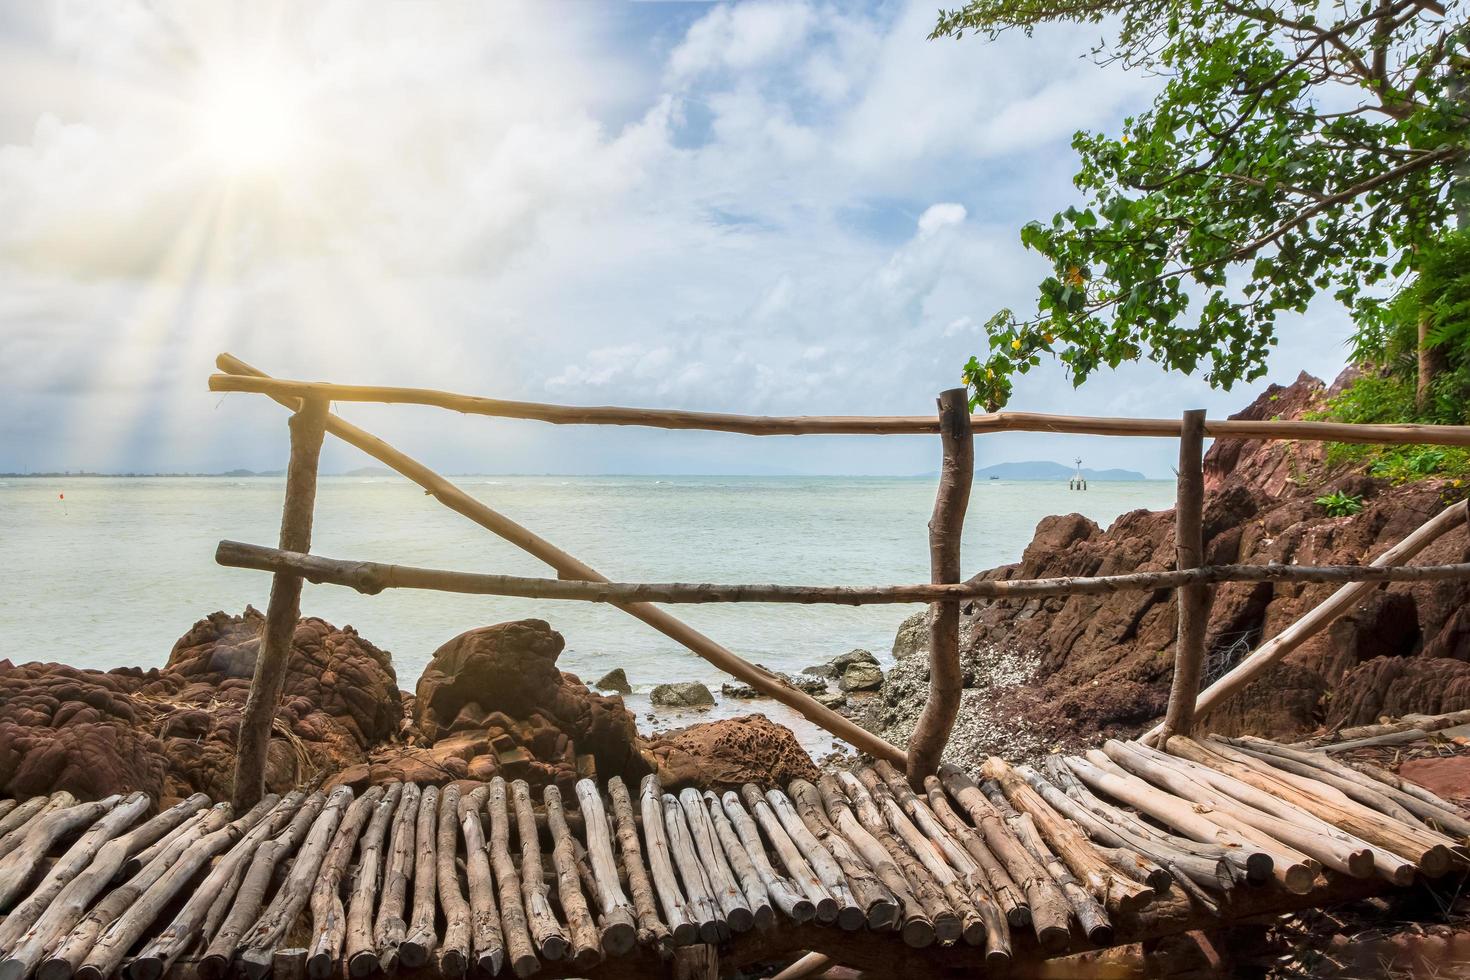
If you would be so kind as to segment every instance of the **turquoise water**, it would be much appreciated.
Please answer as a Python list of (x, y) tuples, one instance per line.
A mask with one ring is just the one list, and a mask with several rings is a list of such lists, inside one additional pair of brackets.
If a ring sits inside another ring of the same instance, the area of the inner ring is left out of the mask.
[[(0, 480), (0, 557), (8, 572), (0, 606), (0, 659), (59, 661), (94, 668), (162, 665), (173, 642), (196, 620), (217, 609), (238, 613), (247, 603), (266, 608), (269, 575), (215, 566), (212, 551), (221, 538), (275, 545), (284, 485), (279, 478), (37, 478)], [(617, 580), (815, 584), (900, 584), (928, 580), (927, 528), (935, 487), (934, 479), (707, 477), (491, 477), (456, 478), (466, 490)], [(436, 646), (470, 627), (533, 615), (548, 620), (568, 641), (560, 665), (589, 681), (621, 665), (638, 693), (669, 680), (705, 680), (717, 693), (721, 674), (685, 649), (608, 605), (396, 591), (368, 597), (340, 587), (306, 585), (302, 612), (354, 627), (393, 655), (401, 687), (410, 690)], [(313, 551), (327, 556), (509, 574), (546, 575), (546, 567), (396, 478), (323, 477), (319, 488)], [(745, 604), (679, 607), (675, 613), (738, 653), (776, 670), (795, 671), (858, 646), (887, 658), (896, 626), (918, 606), (843, 607)], [(1127, 510), (1170, 506), (1174, 487), (1170, 481), (1093, 483), (1085, 494), (1047, 483), (984, 480), (975, 483), (962, 552), (967, 574), (1018, 559), (1042, 516), (1077, 511), (1105, 524)], [(757, 701), (755, 708), (787, 721), (779, 706)], [(739, 713), (753, 705), (737, 702), (714, 713)], [(643, 716), (647, 697), (635, 696), (629, 703)]]

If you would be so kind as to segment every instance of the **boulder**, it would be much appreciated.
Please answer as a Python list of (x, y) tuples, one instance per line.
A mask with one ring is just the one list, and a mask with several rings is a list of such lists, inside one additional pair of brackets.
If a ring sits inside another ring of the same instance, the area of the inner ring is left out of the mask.
[(914, 654), (927, 652), (929, 640), (928, 610), (921, 610), (903, 621), (896, 633), (892, 648), (892, 654), (896, 660), (902, 660)]
[(839, 678), (850, 664), (868, 664), (877, 666), (878, 662), (875, 656), (869, 651), (862, 649), (855, 649), (847, 653), (837, 656), (824, 664), (811, 666), (803, 669), (802, 674), (824, 678)]
[(813, 695), (814, 699), (825, 707), (834, 709), (842, 707), (847, 703), (847, 698), (846, 694), (840, 691), (825, 691)]
[(476, 774), (526, 779), (538, 788), (553, 783), (567, 788), (577, 779), (579, 759), (585, 759), (602, 779), (617, 774), (634, 783), (651, 769), (641, 753), (635, 721), (619, 697), (595, 694), (573, 675), (560, 671), (555, 664), (566, 643), (544, 620), (527, 619), (478, 628), (458, 635), (436, 650), (418, 683), (413, 703), (415, 727), (429, 746), (389, 747), (374, 756), (371, 782), (409, 778), (405, 773), (416, 773), (415, 781), (439, 783)]
[[(254, 668), (264, 616), (249, 606), (240, 617), (217, 612), (198, 622), (176, 643), (163, 669), (82, 670), (58, 664), (0, 664), (0, 796), (24, 796), (64, 789), (89, 798), (141, 790), (164, 800), (204, 791), (219, 800), (230, 797), (240, 719)], [(396, 678), (388, 654), (360, 637), (350, 626), (339, 629), (318, 618), (303, 618), (295, 630), (277, 722), (291, 737), (271, 740), (265, 773), (268, 790), (284, 791), (319, 773), (364, 763), (372, 745), (395, 735), (401, 718)]]
[(652, 703), (659, 706), (681, 708), (707, 708), (715, 705), (715, 700), (707, 686), (698, 682), (682, 682), (657, 685), (652, 691), (650, 697)]
[(625, 673), (624, 669), (619, 667), (612, 670), (596, 681), (593, 686), (601, 690), (619, 694), (631, 694), (632, 690)]
[(736, 789), (748, 781), (764, 786), (786, 785), (793, 779), (815, 780), (819, 776), (816, 767), (791, 730), (757, 714), (698, 724), (654, 735), (649, 741), (649, 751), (657, 763), (660, 780), (667, 792), (688, 786), (709, 790)]
[(882, 687), (884, 679), (883, 672), (876, 663), (858, 662), (850, 662), (844, 669), (838, 680), (838, 686), (844, 692), (874, 691)]

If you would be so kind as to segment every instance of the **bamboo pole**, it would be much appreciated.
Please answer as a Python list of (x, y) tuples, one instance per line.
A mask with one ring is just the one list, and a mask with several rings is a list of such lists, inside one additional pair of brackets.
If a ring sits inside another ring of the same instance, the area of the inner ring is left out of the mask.
[[(1204, 658), (1210, 599), (1208, 586), (1190, 584), (1176, 591), (1177, 633), (1173, 678), (1162, 738), (1172, 734), (1190, 735), (1194, 729), (1195, 710)], [(1203, 565), (1203, 538), (1202, 523), (1204, 502), (1203, 469), (1204, 409), (1185, 411), (1182, 419), (1176, 497), (1176, 568), (1187, 569)]]
[(915, 888), (895, 857), (878, 837), (867, 830), (853, 813), (851, 804), (837, 777), (829, 772), (819, 779), (818, 790), (827, 816), (859, 853), (896, 901), (900, 920), (896, 925), (905, 944), (912, 948), (922, 948), (933, 944), (937, 938), (935, 929)]
[[(806, 694), (789, 687), (660, 608), (644, 602), (620, 603), (620, 608), (699, 655), (718, 668), (793, 709), (808, 720), (864, 752), (902, 766), (907, 762), (904, 752)], [(417, 483), (441, 503), (552, 566), (561, 577), (589, 581), (608, 581), (600, 573), (561, 549), (489, 507), (432, 470), (374, 436), (328, 413), (325, 429)], [(217, 362), (220, 369), (236, 375), (262, 376), (260, 371), (228, 355), (221, 355)], [(295, 410), (297, 401), (287, 397), (282, 403)], [(288, 547), (283, 550), (306, 550)]]
[[(637, 940), (634, 907), (621, 888), (613, 844), (613, 835), (599, 789), (593, 779), (581, 779), (574, 785), (583, 819), (588, 855), (596, 887), (593, 896), (603, 917), (601, 936), (602, 948), (610, 955), (621, 956), (631, 951)], [(630, 864), (629, 873), (631, 889), (634, 872)], [(551, 812), (548, 805), (548, 819)]]
[(662, 789), (657, 776), (652, 774), (643, 778), (640, 787), (640, 806), (652, 882), (670, 932), (673, 944), (677, 947), (692, 945), (699, 940), (699, 912), (685, 896), (679, 884), (673, 863), (672, 848), (665, 832), (663, 813)]
[(489, 794), (489, 785), (481, 785), (461, 799), (458, 814), (466, 850), (466, 870), (474, 954), (477, 965), (489, 976), (498, 973), (505, 959), (506, 945), (495, 898), (493, 874), (481, 814)]
[[(673, 940), (669, 927), (659, 919), (656, 908), (654, 887), (643, 859), (643, 849), (640, 844), (631, 798), (624, 782), (620, 776), (612, 776), (607, 784), (612, 806), (616, 836), (626, 872), (629, 890), (636, 915), (638, 933), (637, 938), (646, 944), (661, 949), (672, 948)], [(615, 904), (618, 896), (611, 895)], [(578, 785), (579, 799), (582, 791)]]
[(467, 572), (332, 558), (225, 540), (218, 544), (215, 559), (222, 566), (298, 575), (315, 584), (335, 584), (372, 596), (386, 589), (401, 588), (471, 594), (610, 603), (652, 602), (682, 604), (731, 603), (770, 603), (858, 605), (939, 603), (977, 599), (1109, 594), (1231, 582), (1287, 582), (1293, 583), (1410, 582), (1470, 579), (1470, 563), (1390, 567), (1366, 565), (1299, 566), (1282, 564), (1205, 566), (1182, 570), (1139, 572), (1093, 577), (1062, 577), (883, 586), (846, 586), (686, 583), (634, 583), (585, 581)]
[[(265, 787), (265, 771), (270, 735), (285, 679), (300, 609), (301, 577), (279, 572), (273, 578), (265, 625), (260, 639), (251, 685), (240, 723), (232, 802), (237, 812), (244, 812), (262, 797)], [(306, 399), (290, 420), (290, 452), (279, 541), (280, 549), (300, 552), (309, 552), (320, 453), (328, 409), (327, 403), (318, 399)]]
[(50, 906), (72, 881), (88, 867), (102, 848), (124, 831), (150, 807), (150, 801), (145, 793), (133, 793), (101, 817), (62, 855), (30, 893), (0, 923), (0, 950), (8, 949), (22, 934), (38, 921)]
[[(404, 912), (409, 883), (413, 877), (416, 842), (417, 816), (421, 800), (421, 790), (414, 782), (407, 782), (404, 786), (394, 817), (390, 838), (389, 851), (373, 927), (373, 947), (377, 955), (377, 965), (386, 973), (395, 973), (399, 960), (399, 949), (407, 934), (407, 923)], [(349, 960), (350, 972), (364, 971), (361, 975), (371, 974), (373, 963), (360, 961), (355, 964)]]
[(201, 793), (192, 796), (134, 829), (103, 844), (89, 864), (61, 890), (34, 922), (19, 935), (10, 935), (8, 929), (0, 932), (0, 949), (7, 950), (0, 962), (0, 980), (25, 980), (38, 966), (47, 950), (64, 940), (108, 885), (130, 855), (163, 837), (208, 805), (208, 797)]
[(538, 972), (540, 965), (533, 947), (519, 874), (511, 856), (509, 821), (506, 799), (507, 791), (505, 780), (498, 775), (490, 780), (486, 808), (491, 821), (490, 860), (497, 886), (507, 957), (516, 976), (524, 978)]
[(544, 879), (541, 848), (528, 785), (525, 780), (517, 779), (510, 783), (510, 787), (521, 851), (520, 874), (524, 905), (532, 938), (542, 958), (552, 962), (562, 960), (571, 953), (571, 945), (551, 906), (548, 887)]
[(196, 968), (202, 980), (221, 980), (228, 971), (244, 934), (256, 922), (278, 865), (295, 852), (297, 847), (315, 821), (326, 801), (326, 795), (319, 790), (305, 800), (286, 828), (257, 848), (235, 895), (230, 909), (206, 948)]
[(770, 898), (779, 909), (799, 925), (816, 917), (816, 905), (803, 894), (797, 883), (776, 871), (769, 858), (755, 822), (734, 791), (726, 791), (720, 799), (727, 818), (733, 826), (748, 859)]
[[(928, 530), (932, 582), (953, 584), (961, 580), (961, 537), (973, 479), (974, 452), (968, 407), (968, 388), (947, 389), (938, 398), (943, 456), (937, 495)], [(929, 617), (929, 644), (930, 676), (927, 696), (910, 738), (906, 774), (912, 787), (922, 788), (923, 779), (936, 771), (960, 707), (963, 681), (959, 652), (959, 602), (945, 602), (934, 605)]]
[(41, 869), (46, 855), (58, 840), (104, 816), (124, 798), (115, 794), (102, 800), (58, 808), (45, 813), (32, 823), (17, 848), (0, 861), (0, 912), (8, 909), (12, 902), (26, 892), (26, 887)]
[[(385, 795), (383, 786), (372, 786), (348, 807), (313, 883), (309, 903), (312, 922), (312, 937), (308, 946), (307, 975), (313, 980), (325, 980), (333, 975), (342, 955), (347, 931), (347, 912), (342, 899), (342, 881), (348, 870), (348, 863), (358, 848), (359, 836), (376, 813), (378, 801)], [(360, 868), (359, 874), (368, 873)]]
[(373, 940), (373, 914), (380, 884), (384, 878), (382, 848), (389, 826), (393, 822), (403, 790), (403, 783), (393, 782), (385, 787), (384, 793), (374, 808), (371, 820), (359, 843), (359, 860), (353, 880), (347, 914), (344, 957), (350, 976), (363, 977), (371, 973), (377, 961)]
[[(209, 390), (264, 393), (278, 400), (315, 396), (338, 402), (369, 402), (433, 406), (476, 415), (533, 420), (557, 424), (631, 425), (671, 429), (694, 429), (758, 435), (846, 434), (937, 434), (941, 421), (935, 416), (866, 417), (830, 416), (769, 417), (656, 409), (569, 406), (478, 397), (420, 388), (348, 385), (240, 376), (230, 355), (221, 355), (219, 366), (225, 373), (210, 376)], [(1409, 423), (1372, 425), (1288, 420), (1267, 421), (1215, 420), (1206, 423), (1206, 435), (1213, 438), (1260, 439), (1470, 446), (1470, 427), (1425, 425)], [(971, 415), (971, 427), (977, 432), (1018, 431), (1127, 436), (1178, 437), (1181, 422), (1173, 419), (1088, 417), (1016, 412)]]
[(398, 947), (398, 954), (403, 966), (412, 969), (423, 967), (433, 955), (439, 944), (436, 922), (438, 869), (437, 857), (438, 837), (438, 813), (441, 790), (436, 785), (423, 788), (416, 818), (412, 905), (405, 938)]
[[(1363, 581), (1344, 586), (1276, 636), (1259, 647), (1227, 673), (1199, 695), (1194, 706), (1195, 722), (1203, 720), (1211, 710), (1242, 689), (1257, 677), (1326, 626), (1350, 610), (1375, 587), (1374, 583)], [(1446, 508), (1370, 563), (1374, 568), (1400, 565), (1410, 560), (1444, 533), (1465, 523), (1470, 501), (1463, 501)], [(1139, 739), (1147, 744), (1156, 744), (1164, 729), (1162, 722)]]
[(578, 971), (588, 971), (602, 961), (601, 938), (594, 922), (592, 913), (582, 891), (576, 859), (576, 846), (564, 816), (560, 790), (554, 785), (547, 785), (542, 793), (553, 843), (552, 856), (555, 871), (559, 903), (568, 926), (568, 932), (572, 947), (571, 962)]

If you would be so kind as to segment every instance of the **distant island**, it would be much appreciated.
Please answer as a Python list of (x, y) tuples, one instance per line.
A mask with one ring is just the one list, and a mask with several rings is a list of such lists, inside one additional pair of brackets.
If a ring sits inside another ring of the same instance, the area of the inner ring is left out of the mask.
[[(973, 472), (977, 479), (988, 479), (992, 477), (999, 479), (1027, 481), (1065, 481), (1075, 475), (1076, 468), (1052, 461), (1024, 461), (999, 463), (977, 469)], [(1115, 468), (1098, 470), (1083, 467), (1081, 473), (1088, 480), (1111, 481), (1139, 481), (1148, 479), (1145, 475), (1136, 471)]]

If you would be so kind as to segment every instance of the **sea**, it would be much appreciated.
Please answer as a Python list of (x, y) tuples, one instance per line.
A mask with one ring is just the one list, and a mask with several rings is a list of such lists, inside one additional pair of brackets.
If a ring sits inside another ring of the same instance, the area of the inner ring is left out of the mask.
[[(84, 668), (162, 667), (175, 640), (207, 613), (267, 606), (269, 574), (217, 566), (212, 557), (221, 538), (275, 546), (285, 485), (280, 477), (0, 477), (0, 560), (6, 568), (0, 598), (0, 660), (61, 662)], [(879, 585), (928, 581), (927, 529), (938, 478), (676, 476), (456, 476), (468, 492), (618, 581)], [(775, 702), (720, 698), (721, 673), (694, 654), (609, 605), (398, 590), (367, 597), (344, 587), (306, 584), (302, 613), (354, 628), (392, 656), (400, 687), (411, 691), (435, 649), (465, 629), (531, 616), (548, 621), (567, 641), (559, 665), (590, 683), (614, 667), (623, 667), (635, 691), (628, 701), (645, 732), (757, 710), (793, 727), (811, 751), (830, 749), (830, 739)], [(330, 557), (513, 575), (550, 576), (548, 568), (396, 477), (324, 476), (318, 489), (312, 551)], [(858, 647), (870, 650), (887, 666), (896, 629), (918, 606), (711, 604), (669, 608), (744, 658), (792, 674)], [(1077, 512), (1105, 526), (1124, 512), (1172, 506), (1173, 481), (1091, 482), (1087, 491), (1070, 491), (1065, 483), (976, 479), (961, 549), (966, 575), (1018, 560), (1043, 516)], [(704, 713), (680, 713), (651, 707), (647, 693), (658, 683), (693, 680), (708, 683), (720, 704)]]

